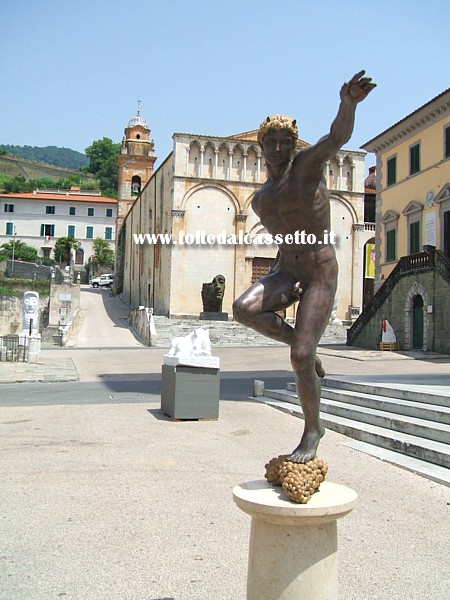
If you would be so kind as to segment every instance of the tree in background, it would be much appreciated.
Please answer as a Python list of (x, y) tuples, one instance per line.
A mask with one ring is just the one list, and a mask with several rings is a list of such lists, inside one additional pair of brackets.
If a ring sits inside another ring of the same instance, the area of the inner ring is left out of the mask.
[(89, 172), (93, 173), (99, 182), (100, 190), (107, 195), (111, 197), (117, 197), (118, 185), (118, 165), (117, 160), (120, 153), (121, 145), (118, 143), (113, 143), (111, 138), (103, 137), (103, 139), (94, 141), (85, 151), (90, 160), (89, 167), (84, 168)]
[(110, 249), (109, 242), (106, 240), (98, 237), (93, 240), (93, 246), (94, 254), (92, 258), (92, 262), (100, 266), (114, 267), (114, 253), (112, 249)]
[(27, 180), (22, 176), (12, 177), (4, 175), (0, 175), (0, 188), (6, 193), (28, 193), (38, 188), (43, 189), (50, 189), (69, 190), (73, 186), (79, 187), (83, 190), (91, 190), (99, 187), (99, 182), (95, 180), (86, 181), (74, 174), (70, 174), (64, 179), (55, 180), (50, 178), (38, 178)]
[(54, 248), (54, 254), (56, 262), (64, 262), (68, 265), (70, 265), (71, 257), (71, 253), (72, 249), (78, 249), (80, 243), (72, 236), (64, 236), (66, 237), (61, 237), (56, 240)]
[(1, 247), (0, 252), (0, 258), (5, 259), (12, 258), (14, 252), (14, 259), (21, 260), (28, 262), (35, 262), (38, 258), (38, 253), (35, 248), (30, 246), (18, 239), (4, 243)]

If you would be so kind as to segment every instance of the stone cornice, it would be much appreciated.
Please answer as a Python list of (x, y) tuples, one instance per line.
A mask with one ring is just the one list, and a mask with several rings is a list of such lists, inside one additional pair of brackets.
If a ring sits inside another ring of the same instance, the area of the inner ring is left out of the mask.
[(376, 137), (364, 144), (361, 148), (369, 152), (379, 152), (411, 136), (416, 134), (428, 126), (434, 120), (443, 118), (450, 110), (450, 88), (392, 126)]

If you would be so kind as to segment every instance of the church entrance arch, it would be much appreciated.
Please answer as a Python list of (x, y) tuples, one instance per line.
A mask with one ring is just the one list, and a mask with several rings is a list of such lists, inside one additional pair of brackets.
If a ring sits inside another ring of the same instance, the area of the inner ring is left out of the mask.
[(428, 294), (425, 288), (419, 282), (414, 282), (407, 295), (404, 311), (405, 317), (405, 331), (404, 350), (415, 349), (421, 349), (425, 351), (432, 350), (432, 348), (428, 348), (428, 339), (430, 324), (430, 316), (425, 308), (430, 304)]

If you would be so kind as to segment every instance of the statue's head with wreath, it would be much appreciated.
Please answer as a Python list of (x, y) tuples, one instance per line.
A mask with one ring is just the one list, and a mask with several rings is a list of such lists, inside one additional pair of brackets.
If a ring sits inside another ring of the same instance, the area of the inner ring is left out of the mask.
[(258, 143), (262, 146), (264, 137), (267, 132), (272, 129), (277, 130), (284, 129), (289, 130), (292, 136), (292, 147), (294, 148), (298, 139), (298, 130), (296, 122), (297, 121), (286, 115), (274, 114), (276, 115), (269, 116), (262, 122), (259, 128), (257, 137)]

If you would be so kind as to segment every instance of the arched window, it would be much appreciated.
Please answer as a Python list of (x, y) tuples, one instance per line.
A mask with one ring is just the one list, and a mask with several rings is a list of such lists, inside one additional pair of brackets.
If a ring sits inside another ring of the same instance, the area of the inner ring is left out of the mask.
[(141, 191), (141, 179), (139, 176), (135, 175), (132, 179), (131, 190), (132, 195), (138, 195)]

